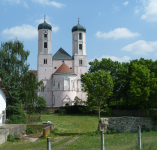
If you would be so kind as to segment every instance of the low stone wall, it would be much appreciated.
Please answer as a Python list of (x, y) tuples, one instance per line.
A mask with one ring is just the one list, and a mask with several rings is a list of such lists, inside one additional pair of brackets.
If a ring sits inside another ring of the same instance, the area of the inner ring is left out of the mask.
[(152, 118), (144, 117), (131, 117), (126, 116), (122, 117), (112, 117), (108, 118), (108, 129), (112, 129), (111, 128), (115, 130), (117, 130), (121, 132), (128, 132), (137, 131), (137, 126), (140, 125), (140, 126), (145, 125), (150, 128), (153, 127), (154, 123), (153, 119)]
[(36, 125), (27, 125), (27, 127), (31, 127), (36, 133), (38, 129), (39, 132), (40, 131), (49, 126), (51, 125), (49, 124), (38, 124)]
[(7, 136), (10, 134), (15, 135), (22, 134), (23, 130), (24, 132), (26, 128), (26, 125), (24, 124), (3, 124), (5, 125), (1, 126), (0, 131), (0, 144), (5, 143), (7, 140)]
[(50, 133), (52, 129), (53, 130), (55, 127), (55, 126), (53, 123), (52, 125), (48, 125), (50, 126), (44, 128), (43, 131), (43, 137), (47, 137)]

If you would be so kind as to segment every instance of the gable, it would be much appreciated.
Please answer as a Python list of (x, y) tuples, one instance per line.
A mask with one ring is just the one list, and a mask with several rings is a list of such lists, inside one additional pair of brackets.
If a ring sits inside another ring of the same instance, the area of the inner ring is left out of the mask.
[(72, 60), (73, 59), (64, 49), (60, 48), (54, 55), (52, 58), (53, 59), (67, 59)]

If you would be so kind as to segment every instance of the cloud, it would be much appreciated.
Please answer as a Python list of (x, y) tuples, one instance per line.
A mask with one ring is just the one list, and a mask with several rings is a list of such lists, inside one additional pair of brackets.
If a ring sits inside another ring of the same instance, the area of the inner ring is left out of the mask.
[[(59, 28), (60, 30), (59, 26), (57, 26), (53, 24), (54, 25), (50, 25), (52, 26), (52, 32), (56, 32), (54, 33), (58, 32)], [(39, 24), (44, 22), (44, 18), (43, 18), (36, 20), (35, 23)], [(51, 17), (46, 16), (46, 22), (49, 24), (51, 24), (50, 20)]]
[(47, 5), (56, 6), (54, 7), (61, 8), (67, 6), (64, 4), (53, 1), (45, 0), (33, 0), (31, 1), (37, 2), (44, 5), (44, 4)]
[(28, 3), (27, 5), (26, 1), (22, 0), (5, 0), (5, 2), (7, 2), (11, 4), (22, 4), (27, 8), (29, 8)]
[(23, 2), (24, 6), (27, 8), (29, 8), (28, 4), (24, 1)]
[(145, 1), (143, 2), (144, 6), (144, 12), (145, 12), (141, 17), (141, 19), (144, 19), (149, 22), (157, 22), (157, 0), (148, 0), (147, 2)]
[(134, 13), (139, 13), (141, 10), (141, 8), (140, 8), (138, 6), (134, 7), (134, 10), (135, 8)]
[(38, 35), (37, 28), (34, 27), (30, 25), (24, 24), (21, 26), (16, 26), (9, 29), (8, 28), (4, 30), (3, 30), (1, 34), (7, 38), (10, 39), (14, 39), (16, 37), (19, 39), (32, 39), (37, 37)]
[(127, 1), (122, 4), (126, 6), (127, 6), (129, 2)]
[(118, 28), (114, 30), (107, 33), (102, 33), (104, 32), (97, 31), (96, 36), (96, 37), (101, 38), (107, 39), (111, 38), (115, 39), (126, 38), (133, 38), (139, 36), (140, 36), (140, 34), (136, 32), (137, 33), (132, 33), (131, 31), (126, 28)]
[(126, 51), (132, 52), (133, 54), (148, 55), (149, 52), (152, 52), (156, 50), (157, 48), (157, 41), (151, 42), (147, 42), (143, 40), (138, 40), (140, 41), (135, 42), (132, 44), (130, 44), (122, 48), (121, 50)]

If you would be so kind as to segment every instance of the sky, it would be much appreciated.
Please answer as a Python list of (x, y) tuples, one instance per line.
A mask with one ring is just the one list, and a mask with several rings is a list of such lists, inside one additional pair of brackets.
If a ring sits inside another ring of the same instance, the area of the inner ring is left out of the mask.
[(46, 15), (46, 20), (52, 27), (52, 55), (54, 55), (58, 50), (61, 47), (72, 56), (72, 34), (71, 30), (78, 22), (78, 18), (80, 18), (80, 24), (86, 28), (86, 40), (87, 58), (88, 62), (92, 61), (95, 59), (101, 60), (103, 58), (109, 58), (115, 61), (124, 62), (128, 62), (131, 60), (142, 58), (156, 60), (157, 56), (157, 0), (55, 0), (57, 1), (49, 0), (0, 0), (0, 42), (7, 42), (16, 38), (24, 43), (24, 49), (30, 51), (30, 55), (27, 62), (30, 64), (30, 70), (37, 70), (38, 39), (38, 25), (44, 21), (44, 15)]

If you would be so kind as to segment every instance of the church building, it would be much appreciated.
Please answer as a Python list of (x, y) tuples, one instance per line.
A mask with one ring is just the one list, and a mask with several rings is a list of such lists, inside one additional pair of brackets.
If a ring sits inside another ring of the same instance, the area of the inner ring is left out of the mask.
[(86, 28), (80, 25), (78, 20), (78, 24), (72, 28), (72, 56), (67, 53), (63, 48), (59, 48), (59, 49), (54, 55), (52, 49), (52, 43), (56, 41), (52, 41), (52, 26), (45, 21), (45, 19), (44, 18), (44, 22), (38, 25), (38, 45), (37, 68), (37, 75), (38, 81), (43, 81), (44, 83), (45, 88), (44, 92), (39, 92), (37, 96), (41, 96), (45, 97), (47, 103), (47, 107), (58, 107), (68, 105), (73, 105), (75, 96), (77, 96), (84, 101), (86, 101), (86, 93), (82, 92), (81, 89), (81, 74), (83, 74), (87, 72), (87, 65), (86, 42)]

